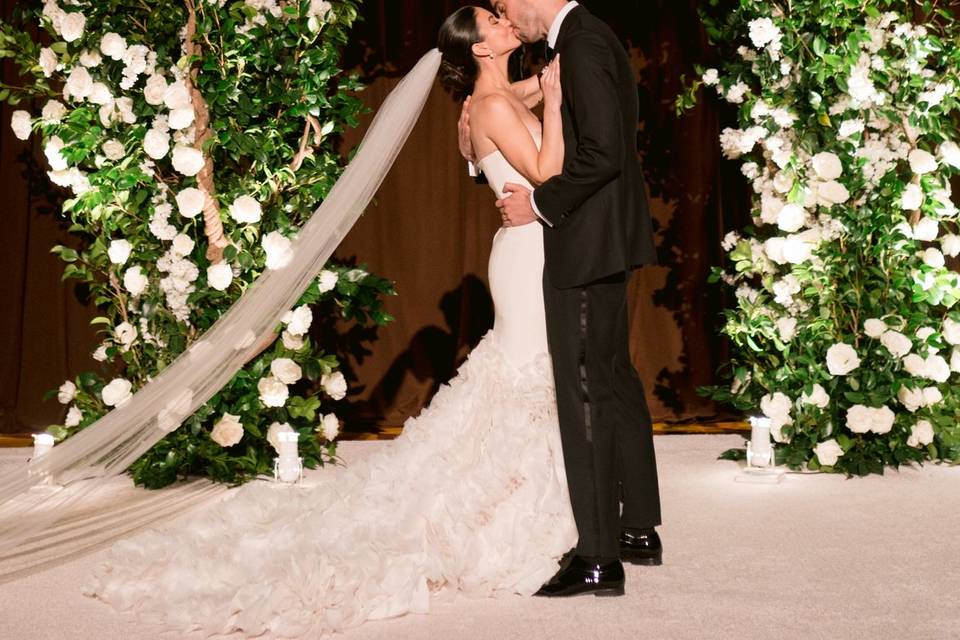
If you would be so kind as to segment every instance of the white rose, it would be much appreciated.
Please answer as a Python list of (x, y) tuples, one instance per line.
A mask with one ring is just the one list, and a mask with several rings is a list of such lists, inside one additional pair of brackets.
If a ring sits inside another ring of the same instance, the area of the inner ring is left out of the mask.
[(810, 160), (815, 173), (821, 180), (826, 181), (837, 180), (842, 174), (842, 164), (838, 156), (831, 152), (822, 152), (817, 154)]
[(820, 202), (825, 205), (842, 204), (846, 202), (850, 197), (848, 189), (840, 183), (835, 181), (827, 181), (818, 186), (817, 194)]
[(829, 348), (826, 356), (827, 366), (830, 373), (835, 376), (841, 375), (845, 375), (856, 369), (860, 364), (860, 360), (856, 352), (853, 347), (845, 343), (836, 343)]
[(50, 124), (59, 124), (67, 112), (66, 107), (60, 102), (56, 100), (49, 100), (44, 106), (41, 113), (41, 116), (44, 122)]
[(79, 12), (71, 12), (64, 15), (60, 25), (60, 34), (66, 42), (74, 42), (82, 36), (85, 24), (85, 16)]
[(924, 263), (933, 268), (942, 268), (945, 264), (945, 259), (941, 251), (938, 249), (930, 247), (923, 252), (923, 259)]
[(132, 296), (139, 296), (146, 288), (149, 282), (148, 278), (143, 274), (141, 266), (137, 265), (130, 268), (125, 271), (123, 279), (124, 286)]
[(803, 404), (808, 404), (816, 406), (820, 408), (826, 408), (829, 404), (830, 399), (824, 388), (819, 383), (814, 384), (810, 394), (802, 393), (800, 399)]
[(937, 387), (931, 386), (932, 387), (927, 387), (922, 390), (923, 402), (924, 406), (931, 406), (935, 405), (943, 400), (943, 395)]
[(777, 216), (777, 224), (780, 229), (787, 232), (794, 232), (803, 227), (805, 218), (805, 211), (800, 206), (790, 203), (781, 208)]
[(865, 433), (870, 430), (873, 413), (871, 408), (866, 406), (857, 404), (849, 408), (846, 413), (846, 423), (849, 430), (854, 433)]
[(115, 264), (124, 264), (130, 256), (132, 249), (132, 245), (126, 240), (120, 239), (111, 241), (108, 250), (108, 255), (111, 262)]
[(100, 65), (102, 61), (100, 54), (94, 50), (84, 50), (79, 57), (79, 63), (88, 68), (94, 68)]
[(229, 208), (229, 212), (232, 218), (240, 223), (255, 223), (261, 220), (262, 214), (261, 204), (254, 198), (248, 195), (244, 195), (236, 198)]
[(782, 423), (789, 420), (790, 413), (792, 406), (792, 402), (788, 396), (781, 392), (776, 392), (772, 394), (767, 394), (761, 398), (760, 408), (764, 415), (771, 419), (771, 421)]
[(705, 71), (702, 77), (702, 80), (705, 85), (710, 86), (716, 85), (719, 79), (718, 70), (714, 68), (710, 68)]
[(804, 262), (809, 259), (812, 255), (813, 248), (811, 244), (805, 241), (800, 234), (794, 234), (785, 238), (782, 246), (783, 254), (783, 259), (790, 264), (799, 264)]
[(284, 330), (281, 335), (282, 342), (285, 348), (296, 351), (302, 348), (304, 344), (303, 336), (295, 335), (286, 330)]
[(91, 103), (99, 105), (105, 105), (113, 103), (114, 98), (109, 89), (106, 85), (100, 82), (94, 82), (88, 99)]
[(64, 426), (69, 427), (74, 427), (79, 425), (82, 420), (83, 415), (80, 409), (73, 405), (68, 411), (64, 422)]
[(911, 183), (907, 185), (902, 194), (900, 205), (902, 209), (909, 210), (918, 210), (922, 205), (924, 196), (920, 185)]
[(947, 234), (940, 239), (941, 249), (946, 256), (955, 257), (960, 254), (960, 236), (953, 234)]
[(266, 254), (266, 267), (273, 270), (280, 269), (286, 266), (290, 262), (293, 257), (292, 242), (278, 231), (273, 231), (262, 238), (262, 245)]
[(334, 289), (338, 281), (338, 273), (328, 270), (322, 270), (319, 276), (319, 281), (318, 286), (320, 293), (324, 293)]
[(949, 379), (951, 371), (948, 362), (941, 356), (937, 354), (933, 354), (926, 358), (924, 366), (926, 377), (939, 383), (945, 382)]
[(284, 314), (281, 321), (287, 325), (287, 330), (290, 334), (300, 336), (304, 335), (309, 329), (311, 325), (313, 317), (312, 311), (308, 305), (302, 305), (295, 309)]
[(40, 50), (39, 63), (45, 77), (50, 77), (57, 68), (59, 61), (55, 52), (51, 48), (45, 47)]
[(960, 147), (954, 142), (948, 141), (941, 144), (939, 148), (939, 154), (942, 162), (956, 168), (960, 168)]
[(915, 412), (926, 405), (922, 389), (912, 389), (902, 385), (897, 394), (898, 401), (910, 412)]
[(123, 144), (119, 141), (115, 139), (111, 139), (104, 143), (101, 148), (106, 158), (112, 161), (116, 161), (122, 159), (125, 154), (125, 150)]
[(790, 317), (784, 317), (776, 320), (776, 327), (781, 341), (788, 342), (795, 336), (797, 322), (796, 318)]
[(347, 383), (342, 373), (338, 371), (331, 374), (326, 374), (321, 377), (321, 384), (326, 394), (335, 400), (340, 400), (345, 397), (347, 389)]
[(211, 265), (207, 269), (207, 280), (209, 285), (216, 290), (223, 291), (227, 289), (231, 283), (233, 278), (233, 272), (230, 265), (224, 262), (221, 262)]
[(172, 129), (181, 130), (188, 128), (194, 121), (194, 112), (192, 107), (186, 107), (188, 108), (175, 109), (170, 112), (169, 121), (169, 125)]
[(289, 395), (289, 390), (285, 384), (273, 376), (269, 376), (259, 380), (258, 387), (261, 402), (268, 407), (280, 407), (284, 406)]
[(123, 346), (127, 350), (138, 337), (138, 331), (130, 322), (125, 321), (117, 325), (116, 325), (114, 329), (116, 341)]
[(874, 433), (881, 434), (885, 434), (890, 432), (893, 426), (895, 418), (895, 414), (885, 405), (884, 406), (873, 409), (873, 422), (871, 429)]
[(279, 453), (279, 446), (278, 433), (293, 433), (294, 429), (287, 423), (282, 423), (274, 422), (268, 427), (267, 438), (268, 442), (273, 446), (275, 450)]
[(150, 129), (146, 134), (144, 138), (143, 147), (147, 155), (154, 159), (160, 159), (166, 156), (169, 151), (170, 143), (170, 135), (158, 129)]
[(166, 105), (171, 111), (179, 109), (191, 108), (191, 103), (190, 92), (186, 85), (183, 81), (178, 80), (170, 84), (164, 95), (163, 100)]
[(845, 139), (853, 135), (864, 131), (864, 121), (861, 119), (850, 119), (842, 122), (839, 128), (838, 136)]
[(941, 329), (941, 332), (946, 342), (952, 345), (960, 345), (960, 323), (948, 317), (944, 319)]
[(172, 158), (172, 162), (174, 169), (183, 175), (189, 177), (195, 176), (203, 168), (205, 161), (203, 154), (198, 150), (192, 147), (178, 144), (174, 148)]
[(302, 371), (300, 366), (290, 358), (277, 358), (271, 362), (271, 374), (285, 384), (293, 384), (302, 378)]
[(909, 337), (897, 331), (891, 330), (886, 330), (880, 337), (881, 342), (891, 354), (897, 357), (902, 357), (907, 355), (912, 348), (912, 343)]
[(122, 378), (115, 378), (103, 388), (101, 394), (104, 405), (117, 407), (121, 406), (130, 400), (132, 396), (132, 385), (130, 381)]
[(915, 377), (926, 377), (927, 372), (926, 367), (926, 360), (917, 354), (910, 354), (904, 357), (902, 363), (905, 370), (911, 375)]
[(113, 32), (109, 32), (102, 37), (100, 45), (100, 51), (105, 55), (115, 60), (120, 60), (123, 58), (127, 48), (126, 40), (118, 34)]
[(339, 433), (339, 421), (334, 413), (330, 413), (323, 416), (318, 430), (321, 431), (325, 440), (330, 441), (335, 440)]
[(64, 95), (77, 99), (83, 99), (90, 95), (93, 90), (94, 84), (92, 78), (86, 68), (82, 66), (76, 66), (70, 73), (64, 86)]
[(783, 264), (787, 261), (784, 256), (784, 249), (785, 239), (781, 237), (774, 237), (766, 240), (763, 245), (764, 252), (770, 260), (778, 264)]
[(871, 338), (880, 338), (887, 329), (886, 323), (881, 319), (876, 318), (872, 318), (864, 321), (864, 329), (867, 336)]
[(821, 466), (833, 466), (843, 454), (843, 450), (835, 439), (831, 439), (826, 441), (818, 443), (814, 449), (814, 452)]
[(938, 166), (937, 162), (934, 156), (925, 150), (915, 149), (909, 153), (908, 158), (911, 168), (914, 173), (919, 175), (932, 172), (936, 170)]
[(190, 255), (194, 248), (195, 244), (194, 240), (189, 236), (183, 233), (179, 233), (174, 238), (172, 242), (171, 249), (174, 255), (184, 257)]
[(106, 344), (100, 344), (97, 348), (92, 355), (93, 359), (99, 362), (103, 362), (108, 359), (107, 352), (106, 353), (107, 348)]
[(240, 423), (238, 415), (233, 415), (225, 412), (222, 417), (214, 426), (211, 432), (211, 439), (222, 447), (227, 448), (235, 445), (241, 441), (244, 432), (243, 425)]
[(934, 432), (932, 424), (927, 420), (920, 420), (911, 427), (911, 433), (907, 441), (907, 445), (913, 447), (919, 447), (928, 445), (933, 442), (934, 436)]
[(782, 38), (782, 34), (780, 30), (769, 17), (753, 19), (749, 24), (749, 35), (751, 40), (756, 48), (760, 49), (773, 42), (777, 42)]
[(44, 147), (44, 152), (50, 166), (53, 171), (62, 171), (67, 169), (67, 162), (61, 152), (64, 146), (62, 139), (57, 136), (49, 138)]
[(144, 89), (144, 96), (147, 103), (154, 106), (157, 106), (164, 103), (164, 97), (168, 87), (164, 77), (157, 75), (152, 75), (147, 78)]
[(179, 192), (175, 198), (178, 208), (180, 214), (187, 218), (192, 218), (202, 212), (205, 202), (205, 196), (203, 191), (193, 187), (187, 187)]
[(58, 388), (58, 401), (62, 404), (69, 404), (75, 397), (77, 388), (74, 382), (67, 380)]
[(17, 110), (12, 114), (11, 121), (11, 127), (16, 137), (21, 140), (27, 140), (32, 132), (32, 126), (30, 113), (24, 110)]
[(954, 347), (951, 352), (950, 365), (951, 372), (960, 373), (960, 348)]
[(917, 240), (922, 241), (933, 241), (938, 237), (939, 231), (939, 221), (931, 217), (923, 217), (912, 229), (912, 237)]

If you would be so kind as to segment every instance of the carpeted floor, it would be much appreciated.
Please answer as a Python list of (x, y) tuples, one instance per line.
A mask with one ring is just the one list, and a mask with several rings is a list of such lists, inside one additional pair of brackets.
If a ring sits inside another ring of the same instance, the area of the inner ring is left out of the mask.
[[(779, 486), (736, 483), (738, 464), (715, 460), (719, 452), (743, 442), (737, 435), (688, 435), (656, 437), (664, 512), (665, 565), (658, 568), (627, 568), (627, 596), (609, 599), (588, 597), (560, 600), (515, 597), (477, 601), (462, 599), (436, 606), (432, 614), (371, 623), (342, 635), (345, 640), (375, 639), (537, 640), (658, 639), (940, 639), (960, 638), (960, 558), (955, 547), (960, 525), (960, 468), (930, 465), (863, 479), (791, 473)], [(123, 640), (161, 637), (152, 629), (115, 615), (109, 607), (81, 596), (78, 586), (104, 551), (98, 550), (0, 586), (0, 637), (30, 640)], [(379, 442), (344, 442), (340, 453), (349, 462), (384, 444)]]

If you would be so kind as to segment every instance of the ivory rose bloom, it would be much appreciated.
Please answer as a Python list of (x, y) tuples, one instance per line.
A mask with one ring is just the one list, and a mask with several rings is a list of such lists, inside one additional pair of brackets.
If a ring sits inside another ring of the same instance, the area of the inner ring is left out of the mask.
[(279, 446), (278, 433), (291, 433), (295, 430), (287, 423), (274, 422), (268, 427), (267, 438), (268, 442), (273, 446), (275, 450), (279, 453)]
[(801, 403), (808, 404), (822, 408), (826, 408), (829, 404), (829, 396), (823, 386), (818, 383), (815, 383), (809, 395), (805, 392), (801, 394)]
[(835, 439), (831, 439), (817, 444), (813, 450), (821, 466), (833, 466), (843, 454), (843, 450)]
[(236, 221), (241, 224), (248, 223), (250, 224), (259, 222), (262, 216), (262, 211), (260, 203), (254, 198), (248, 195), (244, 195), (236, 198), (229, 208), (230, 216)]
[(233, 415), (225, 412), (222, 417), (214, 426), (211, 432), (211, 439), (222, 447), (227, 448), (235, 445), (241, 441), (244, 431), (238, 415)]
[(286, 385), (275, 377), (273, 375), (260, 379), (258, 383), (258, 389), (261, 402), (268, 407), (283, 407), (289, 396), (289, 391)]
[(204, 192), (199, 189), (192, 187), (187, 187), (179, 192), (175, 199), (180, 214), (187, 218), (192, 218), (202, 212), (205, 202), (205, 197)]
[(886, 323), (882, 319), (872, 318), (865, 321), (864, 328), (865, 335), (872, 338), (880, 338), (887, 329)]
[(897, 331), (891, 330), (887, 330), (881, 335), (880, 340), (884, 347), (893, 355), (897, 357), (904, 357), (912, 350), (912, 343), (909, 337)]
[(917, 448), (931, 444), (934, 438), (934, 432), (932, 424), (927, 420), (920, 420), (911, 427), (911, 433), (907, 440), (907, 445), (913, 447)]
[(318, 282), (318, 286), (320, 293), (324, 293), (330, 291), (336, 286), (339, 277), (337, 273), (329, 270), (322, 270), (319, 276)]
[(817, 177), (824, 181), (830, 181), (835, 180), (842, 175), (842, 164), (838, 156), (831, 152), (821, 152), (812, 157), (811, 164)]
[(914, 210), (919, 209), (922, 205), (924, 197), (923, 192), (920, 186), (912, 183), (907, 185), (902, 194), (901, 199), (901, 208), (907, 210)]
[(834, 376), (845, 375), (858, 368), (860, 364), (860, 360), (856, 352), (853, 347), (845, 343), (836, 343), (828, 349), (826, 359), (829, 372)]
[(231, 266), (225, 262), (221, 262), (207, 267), (207, 280), (209, 285), (216, 290), (223, 291), (227, 289), (231, 283), (233, 278), (233, 274)]
[(144, 96), (147, 103), (154, 106), (160, 105), (164, 103), (164, 96), (168, 88), (165, 80), (162, 76), (156, 75), (152, 75), (148, 77), (144, 87)]
[(67, 380), (58, 388), (58, 401), (62, 404), (69, 404), (75, 397), (77, 388), (74, 382)]
[(123, 378), (115, 378), (103, 388), (101, 393), (104, 405), (118, 407), (129, 401), (132, 396), (132, 384), (127, 380)]
[(24, 110), (17, 110), (12, 114), (11, 123), (11, 127), (16, 137), (20, 140), (27, 140), (31, 134), (32, 126), (30, 113)]
[(100, 45), (100, 51), (105, 55), (114, 60), (122, 60), (126, 52), (127, 46), (126, 40), (118, 34), (113, 32), (109, 32), (102, 37)]
[(295, 309), (287, 312), (280, 320), (287, 325), (287, 330), (291, 335), (302, 336), (309, 330), (313, 317), (312, 311), (308, 305), (301, 305)]
[(888, 433), (892, 427), (895, 416), (887, 406), (876, 408), (857, 404), (846, 410), (847, 426), (853, 433), (862, 433), (873, 432), (879, 434)]
[(64, 426), (72, 428), (79, 425), (83, 418), (83, 414), (81, 410), (75, 406), (69, 408), (65, 418)]
[(170, 135), (158, 129), (151, 129), (146, 134), (144, 138), (143, 147), (147, 155), (154, 159), (161, 159), (166, 156), (169, 151), (170, 145)]
[(322, 434), (325, 440), (330, 441), (335, 440), (339, 433), (339, 421), (334, 413), (330, 413), (323, 416), (318, 429)]
[(111, 139), (104, 143), (101, 148), (106, 158), (112, 161), (117, 161), (123, 158), (125, 154), (125, 150), (123, 144), (119, 141), (115, 139)]
[(913, 172), (918, 175), (932, 172), (936, 170), (938, 166), (935, 157), (928, 152), (921, 149), (915, 149), (909, 153), (908, 159)]
[(121, 239), (112, 240), (108, 248), (108, 255), (111, 262), (115, 264), (124, 264), (130, 256), (132, 249), (132, 247), (128, 240)]
[(270, 368), (272, 375), (285, 384), (293, 384), (302, 378), (302, 371), (300, 366), (290, 358), (277, 358), (271, 362)]
[(143, 272), (141, 266), (135, 265), (125, 271), (123, 279), (124, 286), (132, 296), (138, 296), (145, 290), (149, 283), (147, 276)]
[(266, 254), (266, 267), (273, 270), (283, 268), (290, 262), (293, 257), (292, 242), (278, 231), (272, 231), (262, 238), (262, 245)]
[(178, 144), (174, 148), (172, 158), (172, 162), (174, 169), (183, 175), (189, 177), (195, 176), (203, 168), (205, 161), (202, 153), (198, 150), (192, 147)]
[(306, 344), (302, 335), (295, 335), (286, 330), (284, 330), (281, 335), (282, 342), (285, 348), (296, 351), (302, 348)]
[(960, 323), (948, 317), (944, 319), (941, 330), (943, 336), (945, 341), (952, 345), (960, 345)]
[(330, 374), (326, 374), (321, 377), (321, 384), (326, 394), (335, 400), (340, 400), (345, 397), (347, 389), (347, 383), (342, 373), (338, 371)]

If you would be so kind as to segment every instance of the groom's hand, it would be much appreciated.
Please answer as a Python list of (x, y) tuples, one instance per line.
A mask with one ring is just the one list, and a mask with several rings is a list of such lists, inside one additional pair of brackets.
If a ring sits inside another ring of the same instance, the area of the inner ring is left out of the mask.
[(530, 200), (531, 194), (530, 190), (521, 185), (510, 183), (506, 183), (503, 188), (506, 196), (495, 203), (500, 210), (504, 225), (513, 227), (525, 225), (537, 221), (537, 216), (532, 207)]

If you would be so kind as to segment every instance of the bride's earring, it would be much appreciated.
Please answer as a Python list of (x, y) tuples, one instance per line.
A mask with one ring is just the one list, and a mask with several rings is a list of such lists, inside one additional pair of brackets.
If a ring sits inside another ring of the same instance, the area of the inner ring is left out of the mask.
[(489, 55), (490, 60), (491, 59), (494, 59), (495, 57), (494, 53), (491, 52)]

